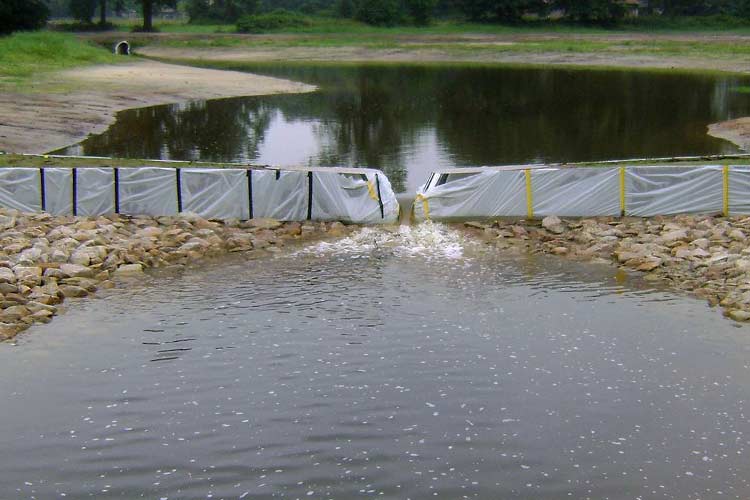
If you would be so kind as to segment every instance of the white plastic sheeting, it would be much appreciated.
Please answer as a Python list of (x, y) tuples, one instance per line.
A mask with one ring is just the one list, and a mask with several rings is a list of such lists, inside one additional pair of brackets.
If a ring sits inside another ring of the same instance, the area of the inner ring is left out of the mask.
[(178, 213), (179, 199), (177, 185), (181, 174), (180, 169), (155, 167), (141, 167), (137, 168), (119, 168), (119, 211), (124, 214), (173, 215)]
[(389, 181), (382, 172), (368, 169), (306, 169), (186, 168), (146, 167), (124, 168), (96, 167), (64, 168), (0, 168), (0, 206), (27, 212), (46, 211), (53, 214), (91, 216), (115, 213), (159, 216), (174, 215), (180, 212), (191, 212), (210, 219), (242, 219), (266, 217), (289, 221), (316, 220), (338, 220), (356, 223), (389, 223), (398, 220), (399, 207)]
[(634, 167), (626, 168), (626, 183), (625, 187), (626, 199), (625, 206), (627, 215), (640, 216), (667, 215), (685, 213), (717, 213), (723, 210), (723, 166), (681, 167), (656, 167)]
[(384, 175), (375, 173), (359, 174), (343, 174), (317, 171), (313, 177), (313, 189), (312, 218), (318, 220), (358, 220), (369, 223), (375, 223), (384, 219), (395, 221), (399, 215), (399, 205), (393, 192), (389, 181)]
[(247, 219), (251, 217), (249, 207), (249, 187), (248, 178), (249, 170), (241, 169), (191, 169), (183, 168), (181, 172), (182, 204), (183, 211), (204, 214), (211, 213), (213, 218), (222, 219)]
[(253, 198), (253, 215), (257, 218), (266, 217), (281, 220), (303, 220), (307, 219), (309, 191), (308, 180), (308, 173), (301, 171), (261, 170), (252, 172)]
[(536, 167), (472, 168), (463, 173), (458, 169), (435, 172), (428, 183), (419, 189), (414, 205), (414, 218), (442, 220), (509, 216), (513, 217), (576, 216), (649, 216), (691, 213), (722, 214), (750, 214), (750, 166), (724, 166), (720, 165), (698, 166), (613, 166), (604, 167), (588, 167), (542, 168)]
[(731, 167), (728, 173), (728, 197), (730, 214), (750, 214), (750, 166), (741, 166)]
[(431, 219), (438, 220), (442, 219), (501, 216), (523, 216), (527, 213), (524, 171), (488, 171), (465, 174), (449, 174), (446, 182), (430, 188), (425, 193), (424, 186), (418, 192), (414, 205), (414, 215), (417, 220)]
[(44, 210), (53, 215), (64, 215), (72, 213), (73, 200), (72, 199), (72, 169), (66, 168), (45, 168), (40, 170), (44, 174), (45, 199), (46, 203)]
[(562, 216), (600, 216), (619, 215), (621, 210), (619, 196), (619, 176), (617, 169), (577, 168), (573, 170), (549, 169), (535, 170), (531, 172), (533, 196), (533, 213), (539, 216), (555, 215)]
[(115, 197), (113, 175), (113, 170), (110, 168), (87, 168), (83, 169), (75, 169), (72, 173), (75, 177), (75, 214), (83, 216), (92, 216), (115, 212)]
[(36, 212), (41, 210), (41, 199), (40, 195), (41, 187), (41, 178), (39, 169), (27, 168), (14, 168), (10, 169), (0, 169), (0, 206), (27, 212)]

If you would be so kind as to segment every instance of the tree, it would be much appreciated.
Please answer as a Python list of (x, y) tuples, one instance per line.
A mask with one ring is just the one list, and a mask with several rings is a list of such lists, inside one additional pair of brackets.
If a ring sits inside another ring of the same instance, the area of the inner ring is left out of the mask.
[(142, 30), (148, 32), (153, 31), (153, 18), (154, 8), (160, 6), (169, 6), (174, 7), (176, 4), (176, 0), (139, 0), (142, 6), (143, 22)]
[(625, 13), (625, 7), (622, 1), (618, 0), (558, 0), (556, 5), (565, 11), (568, 18), (574, 21), (589, 24), (611, 25), (615, 23), (623, 17)]
[(201, 21), (236, 22), (242, 15), (252, 15), (257, 12), (260, 4), (260, 0), (189, 0), (187, 4), (187, 12), (191, 22)]
[(339, 0), (336, 6), (337, 15), (342, 18), (348, 19), (354, 17), (355, 9), (353, 0)]
[(69, 5), (70, 13), (74, 19), (84, 24), (92, 24), (92, 19), (94, 15), (96, 7), (96, 0), (70, 0)]
[(475, 21), (487, 21), (516, 22), (520, 20), (524, 14), (539, 13), (546, 8), (546, 2), (543, 0), (456, 0), (459, 7), (470, 20)]
[(99, 0), (100, 18), (99, 24), (104, 27), (107, 23), (107, 17), (106, 13), (107, 7), (107, 0)]
[(415, 24), (422, 26), (429, 24), (433, 14), (433, 12), (437, 3), (437, 0), (405, 0), (406, 7), (409, 14), (413, 19)]
[(8, 33), (19, 30), (33, 30), (42, 28), (46, 23), (50, 14), (49, 8), (40, 0), (0, 0), (0, 34)]
[(396, 0), (360, 0), (356, 12), (355, 17), (362, 22), (373, 25), (386, 26), (394, 26), (400, 19), (401, 15), (399, 2)]

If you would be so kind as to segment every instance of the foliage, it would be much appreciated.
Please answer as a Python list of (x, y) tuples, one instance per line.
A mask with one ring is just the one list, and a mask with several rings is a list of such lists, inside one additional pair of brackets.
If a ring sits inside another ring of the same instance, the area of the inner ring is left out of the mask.
[(260, 6), (260, 0), (216, 0), (212, 2), (208, 0), (188, 0), (187, 5), (187, 12), (191, 22), (199, 22), (203, 23), (218, 22), (236, 22), (242, 15), (251, 15), (256, 14)]
[(438, 0), (405, 0), (407, 10), (415, 25), (423, 26), (428, 25), (433, 15), (434, 10)]
[(355, 18), (367, 24), (378, 26), (392, 26), (397, 24), (401, 19), (401, 7), (398, 0), (359, 0), (355, 14)]
[(309, 18), (297, 13), (279, 9), (265, 14), (259, 14), (241, 17), (237, 24), (237, 31), (245, 33), (261, 33), (271, 31), (275, 31), (288, 28), (293, 28), (309, 26), (312, 24)]
[(337, 6), (336, 10), (338, 17), (347, 19), (353, 17), (355, 12), (355, 6), (353, 0), (339, 0)]
[(557, 5), (564, 9), (568, 18), (574, 21), (589, 24), (611, 25), (623, 18), (625, 14), (625, 7), (621, 1), (617, 0), (558, 0)]
[(97, 0), (69, 0), (69, 10), (72, 17), (79, 22), (86, 24), (91, 24), (93, 16), (94, 16), (97, 4)]
[(458, 6), (471, 21), (486, 21), (517, 22), (521, 20), (524, 14), (532, 13), (537, 14), (542, 13), (547, 7), (547, 3), (542, 0), (455, 0)]
[(49, 8), (40, 0), (0, 0), (0, 34), (8, 33), (20, 30), (33, 30), (42, 28), (46, 23), (49, 17)]

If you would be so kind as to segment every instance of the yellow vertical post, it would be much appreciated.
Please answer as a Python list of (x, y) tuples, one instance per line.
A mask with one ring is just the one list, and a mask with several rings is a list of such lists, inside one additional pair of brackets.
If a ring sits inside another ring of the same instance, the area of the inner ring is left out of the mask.
[(534, 215), (533, 206), (533, 196), (532, 185), (531, 170), (526, 168), (525, 172), (526, 190), (527, 214), (527, 218), (533, 219)]
[(729, 216), (729, 166), (725, 165), (723, 168), (723, 208), (722, 212), (725, 217)]
[(619, 176), (620, 198), (620, 212), (621, 216), (625, 216), (626, 208), (626, 167), (619, 167)]

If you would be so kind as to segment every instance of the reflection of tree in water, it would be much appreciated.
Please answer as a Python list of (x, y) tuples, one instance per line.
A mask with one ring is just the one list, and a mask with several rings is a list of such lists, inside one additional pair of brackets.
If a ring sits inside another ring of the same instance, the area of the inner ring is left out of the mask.
[[(726, 118), (726, 110), (711, 100), (716, 87), (726, 83), (711, 77), (654, 74), (642, 72), (559, 70), (515, 70), (498, 73), (498, 69), (487, 68), (456, 72), (443, 80), (439, 89), (440, 115), (434, 124), (441, 143), (450, 148), (458, 164), (490, 164), (538, 161), (571, 161), (692, 154), (719, 152), (723, 146), (715, 139), (706, 135), (706, 124)], [(730, 108), (750, 110), (748, 98), (734, 98)]]
[(120, 113), (116, 124), (102, 135), (92, 137), (83, 144), (84, 153), (88, 155), (112, 155), (135, 158), (219, 161), (251, 161), (258, 156), (259, 146), (263, 141), (275, 110), (259, 101), (250, 99), (240, 100), (232, 99), (137, 109)]
[[(368, 166), (385, 170), (397, 191), (405, 189), (407, 165), (426, 132), (435, 132), (443, 155), (458, 166), (535, 161), (565, 161), (720, 152), (729, 146), (705, 134), (707, 123), (750, 113), (750, 96), (727, 92), (727, 81), (712, 77), (616, 71), (536, 70), (529, 69), (374, 66), (332, 66), (257, 67), (252, 71), (316, 84), (321, 90), (317, 93), (232, 99), (128, 111), (118, 115), (118, 122), (105, 134), (89, 139), (83, 146), (86, 154), (175, 159), (256, 162), (271, 127), (280, 121), (309, 123), (320, 151), (307, 162), (312, 165)], [(270, 160), (281, 165), (294, 160), (280, 157)]]

